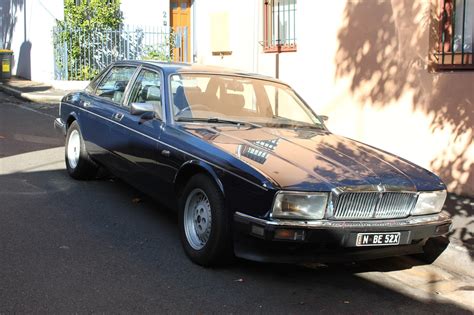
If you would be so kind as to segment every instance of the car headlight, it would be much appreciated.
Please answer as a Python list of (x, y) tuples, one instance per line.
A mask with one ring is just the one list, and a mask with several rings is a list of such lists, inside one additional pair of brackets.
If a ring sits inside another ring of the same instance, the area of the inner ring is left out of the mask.
[(442, 210), (447, 194), (446, 190), (440, 190), (442, 191), (420, 192), (416, 204), (414, 208), (411, 212), (412, 215), (420, 215), (438, 213)]
[(321, 192), (279, 192), (275, 197), (271, 217), (274, 218), (299, 219), (307, 219), (312, 220), (324, 218), (329, 194)]

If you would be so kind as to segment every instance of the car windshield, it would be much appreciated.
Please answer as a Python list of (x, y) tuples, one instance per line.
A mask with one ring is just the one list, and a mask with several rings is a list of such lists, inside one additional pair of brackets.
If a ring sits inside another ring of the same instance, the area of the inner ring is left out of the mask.
[(257, 125), (288, 128), (324, 128), (321, 121), (288, 86), (271, 81), (240, 76), (228, 75), (182, 73), (172, 75), (170, 82), (173, 117), (175, 121), (206, 121), (210, 123), (229, 123)]

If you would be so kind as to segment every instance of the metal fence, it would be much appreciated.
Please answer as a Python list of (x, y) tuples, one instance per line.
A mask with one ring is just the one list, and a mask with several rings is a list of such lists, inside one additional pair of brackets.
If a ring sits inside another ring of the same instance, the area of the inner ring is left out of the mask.
[(55, 80), (91, 80), (95, 75), (109, 64), (118, 60), (136, 60), (151, 59), (155, 60), (188, 62), (188, 35), (186, 27), (171, 28), (128, 26), (124, 26), (119, 29), (97, 29), (85, 30), (78, 28), (73, 28), (66, 25), (54, 27), (53, 34), (55, 67), (54, 72)]

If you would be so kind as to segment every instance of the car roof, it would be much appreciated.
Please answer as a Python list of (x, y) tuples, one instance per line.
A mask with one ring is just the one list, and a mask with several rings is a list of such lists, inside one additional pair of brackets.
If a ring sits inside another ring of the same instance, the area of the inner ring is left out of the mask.
[(168, 62), (149, 60), (125, 60), (121, 61), (116, 61), (114, 64), (118, 65), (122, 64), (149, 65), (161, 68), (166, 75), (174, 73), (207, 73), (212, 74), (231, 75), (235, 75), (251, 77), (278, 82), (286, 85), (286, 83), (280, 81), (272, 77), (254, 73), (247, 72), (239, 70), (216, 66), (186, 63), (172, 62)]

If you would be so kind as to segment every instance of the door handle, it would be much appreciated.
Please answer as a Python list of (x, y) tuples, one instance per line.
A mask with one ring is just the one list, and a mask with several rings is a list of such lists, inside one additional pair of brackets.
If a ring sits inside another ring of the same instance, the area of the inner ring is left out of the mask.
[(163, 156), (168, 157), (170, 156), (170, 151), (168, 150), (162, 150), (161, 153)]
[(118, 112), (113, 115), (113, 119), (117, 121), (121, 121), (124, 116), (122, 113)]

